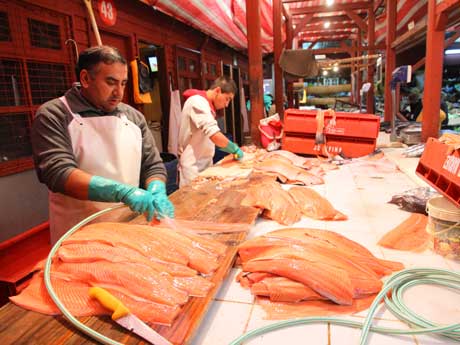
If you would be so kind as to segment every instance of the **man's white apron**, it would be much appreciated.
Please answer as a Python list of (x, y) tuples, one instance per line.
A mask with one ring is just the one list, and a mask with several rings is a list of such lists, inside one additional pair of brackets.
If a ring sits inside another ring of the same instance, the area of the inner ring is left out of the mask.
[[(115, 116), (103, 116), (83, 118), (78, 114), (72, 112), (64, 96), (60, 98), (74, 118), (68, 128), (76, 161), (80, 169), (92, 175), (96, 175), (115, 180), (122, 183), (135, 186), (139, 186), (142, 151), (142, 136), (140, 128), (130, 121), (122, 114), (120, 118)], [(114, 203), (96, 202), (85, 200), (80, 200), (58, 193), (49, 192), (50, 211), (50, 225), (51, 239), (52, 245), (74, 225), (94, 213), (115, 205)], [(114, 220), (115, 212), (110, 213), (97, 219), (103, 221)]]

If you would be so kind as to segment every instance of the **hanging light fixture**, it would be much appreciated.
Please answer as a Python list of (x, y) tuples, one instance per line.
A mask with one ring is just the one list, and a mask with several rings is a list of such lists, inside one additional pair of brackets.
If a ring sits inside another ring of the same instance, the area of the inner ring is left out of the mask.
[(334, 72), (338, 72), (339, 70), (339, 66), (338, 65), (334, 65), (332, 69)]
[(328, 75), (328, 71), (327, 70), (323, 70), (322, 74), (323, 76), (327, 76)]
[(334, 0), (326, 0), (326, 5), (328, 6), (332, 6), (334, 4)]
[(326, 29), (329, 28), (331, 23), (329, 22), (331, 21), (325, 21), (323, 25), (325, 29), (326, 27)]

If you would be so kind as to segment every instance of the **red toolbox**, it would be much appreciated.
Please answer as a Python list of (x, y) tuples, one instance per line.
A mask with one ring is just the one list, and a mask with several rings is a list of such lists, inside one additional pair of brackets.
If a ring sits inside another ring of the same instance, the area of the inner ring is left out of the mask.
[(451, 200), (455, 204), (460, 208), (460, 149), (453, 150), (447, 145), (434, 138), (429, 138), (426, 143), (424, 151), (420, 159), (415, 172), (423, 179), (442, 194)]
[[(338, 112), (335, 113), (335, 126), (331, 122), (333, 115), (326, 112), (324, 122), (324, 133), (328, 151), (332, 153), (344, 152), (342, 153), (349, 157), (359, 157), (374, 152), (380, 125), (380, 117), (375, 115), (354, 113)], [(282, 148), (291, 152), (309, 154), (318, 154), (318, 151), (313, 150), (315, 143), (315, 138), (317, 126), (316, 116), (317, 110), (309, 110), (287, 109), (284, 116), (284, 129), (285, 133), (282, 144)]]

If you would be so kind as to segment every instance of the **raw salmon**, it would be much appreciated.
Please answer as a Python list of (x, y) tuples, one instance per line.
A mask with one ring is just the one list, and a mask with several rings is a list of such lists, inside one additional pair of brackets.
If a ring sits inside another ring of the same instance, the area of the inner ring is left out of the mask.
[(102, 260), (104, 260), (116, 263), (129, 262), (147, 266), (157, 271), (167, 272), (173, 276), (195, 276), (197, 271), (187, 266), (170, 262), (163, 261), (152, 257), (149, 258), (132, 249), (125, 247), (115, 247), (101, 243), (95, 242), (89, 242), (84, 245), (78, 244), (67, 244), (59, 248), (57, 255), (63, 262), (71, 262), (75, 263), (82, 262), (92, 262)]
[(107, 287), (114, 286), (119, 286), (131, 292), (135, 295), (154, 302), (170, 305), (181, 305), (187, 302), (188, 298), (188, 294), (183, 290), (178, 289), (173, 285), (171, 277), (165, 273), (158, 272), (147, 267), (128, 263), (114, 263), (103, 261), (97, 261), (86, 263), (57, 263), (55, 270), (68, 275), (75, 281), (79, 281), (88, 283), (93, 286)]
[(334, 268), (323, 263), (313, 261), (289, 259), (278, 259), (270, 260), (251, 260), (243, 264), (243, 270), (253, 272), (266, 272), (275, 274), (281, 276), (303, 283), (321, 295), (333, 301), (338, 304), (351, 305), (353, 298), (353, 289), (352, 284), (346, 272), (342, 269)]
[(304, 169), (297, 167), (292, 164), (288, 163), (284, 160), (280, 160), (273, 158), (271, 158), (258, 163), (255, 167), (255, 169), (268, 172), (274, 173), (282, 177), (282, 180), (286, 180), (287, 183), (301, 184), (306, 185), (310, 185), (323, 184), (324, 180), (320, 177), (313, 174), (309, 172)]
[(298, 302), (308, 300), (326, 300), (328, 299), (322, 296), (306, 285), (284, 277), (274, 276), (270, 277), (267, 277), (251, 285), (251, 292), (255, 295), (269, 297), (271, 301), (278, 302)]
[(406, 219), (406, 220), (382, 237), (378, 243), (379, 245), (387, 248), (410, 251), (419, 252), (424, 251), (428, 246), (430, 242), (430, 236), (426, 229), (427, 222), (428, 218), (424, 214), (414, 213)]
[[(52, 275), (51, 280), (52, 286), (60, 300), (72, 315), (79, 317), (84, 316), (110, 314), (98, 301), (94, 300), (89, 297), (89, 291), (90, 285), (82, 282), (69, 281), (65, 276), (59, 275)], [(139, 298), (135, 299), (129, 296), (131, 294), (118, 290), (109, 289), (108, 290), (121, 301), (140, 318), (146, 322), (170, 325), (180, 311), (179, 305), (171, 306), (163, 304), (155, 303), (151, 301)], [(56, 315), (61, 313), (49, 296), (44, 284), (43, 273), (41, 272), (33, 277), (30, 283), (19, 295), (10, 297), (12, 302), (26, 309), (49, 315)]]
[(292, 197), (303, 214), (308, 217), (315, 219), (324, 220), (346, 220), (347, 216), (340, 212), (336, 210), (328, 200), (324, 198), (318, 193), (311, 188), (303, 187), (292, 187), (289, 191), (289, 193)]
[(282, 189), (280, 185), (276, 182), (264, 183), (254, 185), (248, 188), (246, 196), (241, 202), (241, 206), (251, 206), (260, 208), (265, 210), (265, 215), (269, 218), (274, 220), (281, 224), (289, 225), (299, 221), (301, 217), (300, 213), (296, 207), (292, 198), (289, 193)]
[[(247, 240), (239, 246), (238, 252), (242, 263), (243, 271), (237, 278), (242, 286), (251, 288), (254, 294), (270, 297), (271, 300), (286, 301), (300, 301), (311, 296), (306, 293), (311, 289), (318, 294), (339, 304), (351, 305), (354, 299), (377, 293), (381, 290), (383, 284), (379, 277), (404, 267), (400, 263), (382, 260), (375, 257), (364, 247), (348, 239), (341, 235), (330, 231), (304, 228), (287, 228), (270, 232), (262, 236)], [(286, 283), (289, 287), (285, 295), (279, 292)], [(274, 279), (281, 277), (297, 282), (293, 285), (282, 279)], [(277, 282), (281, 283), (279, 289), (275, 286)], [(268, 283), (264, 284), (265, 279)]]

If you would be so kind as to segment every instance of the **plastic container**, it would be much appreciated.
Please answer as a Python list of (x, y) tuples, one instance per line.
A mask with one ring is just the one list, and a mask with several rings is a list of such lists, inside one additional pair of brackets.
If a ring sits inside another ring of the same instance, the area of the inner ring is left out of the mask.
[(448, 258), (453, 259), (460, 260), (460, 209), (446, 198), (442, 196), (437, 196), (428, 200), (427, 205), (428, 221), (426, 230), (432, 234), (432, 249), (437, 253)]
[(433, 187), (446, 197), (450, 199), (454, 204), (460, 207), (460, 149), (454, 150), (447, 145), (434, 138), (428, 138), (424, 151), (420, 159), (416, 169), (416, 174), (426, 181)]
[[(376, 145), (376, 140), (374, 139), (361, 138), (357, 137), (350, 137), (330, 136), (330, 135), (326, 137), (326, 146), (329, 153), (334, 154), (343, 153), (346, 157), (353, 158), (364, 156), (374, 152)], [(282, 149), (296, 153), (314, 155), (318, 155), (320, 151), (315, 151), (315, 135), (298, 135), (291, 133), (286, 133), (282, 141)]]
[[(347, 137), (373, 139), (377, 138), (380, 126), (380, 117), (375, 115), (369, 114), (339, 112), (335, 112), (335, 125), (329, 124), (333, 117), (330, 113), (326, 113), (324, 119), (324, 134), (327, 136), (331, 135), (338, 136), (345, 138)], [(284, 114), (284, 131), (290, 133), (294, 133), (315, 134), (317, 129), (317, 123), (316, 118), (317, 110), (309, 110), (287, 109)]]

